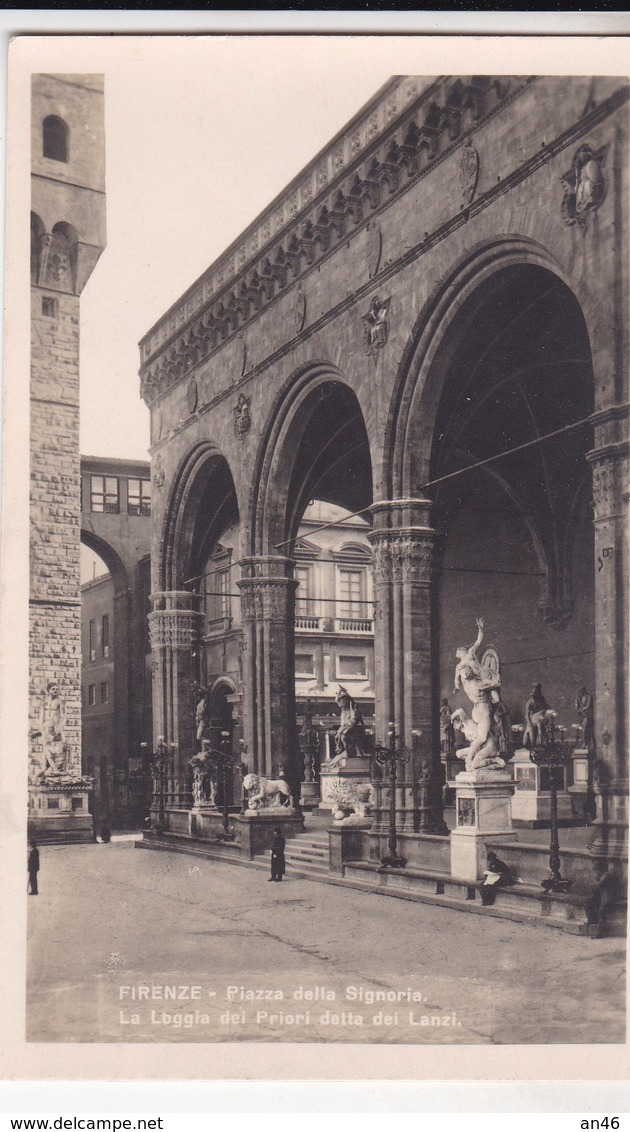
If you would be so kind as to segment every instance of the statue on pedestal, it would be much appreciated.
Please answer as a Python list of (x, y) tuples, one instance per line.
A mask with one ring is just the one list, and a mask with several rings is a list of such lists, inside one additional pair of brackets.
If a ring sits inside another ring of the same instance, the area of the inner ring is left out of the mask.
[(192, 789), (194, 806), (216, 806), (216, 794), (217, 786), (216, 763), (212, 757), (210, 741), (204, 738), (201, 743), (202, 750), (189, 760), (189, 765), (192, 769), (193, 775)]
[(469, 648), (461, 647), (456, 650), (457, 663), (454, 681), (454, 692), (458, 691), (460, 684), (472, 705), (472, 719), (461, 709), (452, 714), (451, 721), (456, 730), (464, 734), (469, 741), (469, 747), (457, 752), (458, 757), (466, 759), (466, 770), (490, 766), (503, 767), (510, 756), (508, 745), (508, 714), (500, 694), (501, 680), (498, 655), (493, 648), (487, 648), (480, 662), (477, 653), (483, 639), (484, 618), (477, 618), (478, 634), (476, 640)]
[(533, 687), (525, 708), (526, 727), (523, 736), (523, 746), (529, 748), (539, 744), (543, 741), (544, 721), (551, 710), (542, 692), (541, 683), (535, 683)]
[(293, 812), (291, 804), (291, 793), (289, 785), (285, 778), (271, 779), (248, 772), (243, 779), (243, 786), (249, 795), (245, 812), (247, 814), (282, 806), (289, 812)]
[(209, 721), (210, 699), (210, 695), (208, 689), (198, 684), (193, 684), (192, 689), (193, 698), (195, 703), (195, 723), (196, 739), (200, 744), (205, 736)]
[(575, 704), (578, 720), (578, 724), (582, 730), (582, 739), (584, 746), (589, 750), (593, 748), (595, 744), (594, 721), (594, 706), (593, 697), (583, 685), (580, 689), (576, 698)]
[(335, 735), (336, 758), (329, 763), (329, 767), (336, 765), (341, 756), (356, 758), (368, 758), (368, 743), (363, 718), (354, 700), (343, 686), (339, 685), (339, 691), (336, 697), (336, 702), (341, 710), (340, 725)]
[(56, 681), (50, 681), (47, 686), (46, 694), (43, 699), (40, 712), (39, 729), (30, 733), (31, 739), (42, 738), (42, 759), (39, 780), (43, 782), (55, 778), (62, 777), (68, 773), (65, 734), (66, 711), (64, 703), (60, 696), (59, 686)]
[(452, 722), (452, 711), (447, 698), (445, 697), (441, 699), (440, 716), (440, 751), (443, 762), (455, 754), (455, 731)]

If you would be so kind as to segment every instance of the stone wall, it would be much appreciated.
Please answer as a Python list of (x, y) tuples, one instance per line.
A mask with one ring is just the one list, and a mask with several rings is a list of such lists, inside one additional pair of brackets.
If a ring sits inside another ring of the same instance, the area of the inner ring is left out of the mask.
[[(81, 778), (81, 700), (80, 545), (81, 511), (79, 449), (79, 297), (105, 243), (103, 80), (100, 76), (34, 75), (32, 85), (31, 335), (30, 652), (29, 781), (35, 785), (43, 757), (40, 716), (49, 683), (57, 683), (63, 708), (64, 772), (65, 780)], [(45, 156), (44, 122), (52, 114), (66, 124), (68, 144), (64, 155)], [(55, 820), (58, 834), (63, 834), (64, 821)], [(73, 812), (68, 802), (69, 831)]]
[[(31, 478), (30, 501), (31, 527), (31, 613), (30, 730), (38, 730), (41, 706), (49, 681), (57, 679), (66, 711), (66, 737), (72, 774), (81, 774), (80, 711), (80, 530), (79, 451), (79, 298), (60, 294), (56, 296), (57, 318), (42, 315), (42, 294), (35, 290), (32, 297), (32, 319)], [(41, 766), (41, 744), (36, 739), (30, 750), (31, 778)]]

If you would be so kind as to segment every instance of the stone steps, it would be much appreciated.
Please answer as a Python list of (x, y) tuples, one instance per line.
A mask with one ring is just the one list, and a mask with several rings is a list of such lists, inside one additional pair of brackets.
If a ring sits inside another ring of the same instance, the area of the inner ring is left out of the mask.
[(313, 832), (307, 831), (287, 841), (285, 848), (285, 857), (287, 869), (291, 874), (321, 880), (327, 879), (329, 862), (328, 837), (326, 831), (319, 831)]
[(380, 870), (377, 864), (357, 861), (345, 863), (344, 880), (357, 882), (371, 891), (458, 909), (498, 918), (540, 923), (572, 934), (587, 935), (587, 927), (583, 909), (584, 895), (572, 893), (547, 895), (538, 887), (524, 884), (504, 887), (496, 891), (494, 905), (483, 906), (477, 887), (447, 876), (413, 868)]
[[(376, 895), (397, 898), (515, 922), (525, 922), (578, 935), (589, 935), (583, 909), (584, 895), (571, 892), (550, 897), (541, 892), (540, 886), (521, 884), (498, 889), (492, 906), (482, 906), (478, 888), (449, 876), (409, 866), (404, 869), (381, 869), (377, 862), (345, 861), (343, 876), (330, 874), (328, 870), (327, 835), (306, 833), (286, 841), (285, 853), (288, 879), (303, 879), (357, 890)], [(159, 835), (153, 834), (136, 843), (137, 847), (148, 849), (168, 849), (269, 872), (269, 850), (250, 860), (239, 856), (235, 847), (227, 843), (203, 842), (185, 835)], [(626, 908), (621, 906), (610, 916), (610, 931), (620, 936), (625, 932)]]

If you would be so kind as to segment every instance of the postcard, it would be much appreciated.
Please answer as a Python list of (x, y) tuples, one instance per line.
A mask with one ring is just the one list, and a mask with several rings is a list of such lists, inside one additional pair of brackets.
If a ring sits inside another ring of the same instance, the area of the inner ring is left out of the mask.
[[(2, 698), (5, 951), (8, 1077), (52, 1080), (385, 1079), (573, 1079), (626, 1077), (627, 687), (628, 320), (628, 41), (623, 38), (206, 35), (16, 36), (9, 58)], [(24, 201), (31, 191), (29, 279)]]

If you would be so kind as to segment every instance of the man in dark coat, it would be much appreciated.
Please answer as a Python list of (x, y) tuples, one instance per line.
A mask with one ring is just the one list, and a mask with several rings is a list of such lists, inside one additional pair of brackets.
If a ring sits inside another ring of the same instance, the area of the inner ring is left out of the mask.
[(285, 840), (280, 827), (274, 827), (274, 836), (271, 849), (271, 874), (270, 881), (282, 881), (286, 866), (284, 852), (285, 844)]
[(32, 895), (38, 895), (38, 873), (40, 865), (39, 852), (35, 841), (31, 839), (27, 867), (29, 881), (27, 891)]
[(514, 878), (509, 866), (498, 858), (494, 852), (489, 851), (487, 855), (488, 868), (480, 887), (481, 900), (484, 906), (491, 906), (494, 902), (497, 888), (504, 885), (510, 885), (514, 883)]

